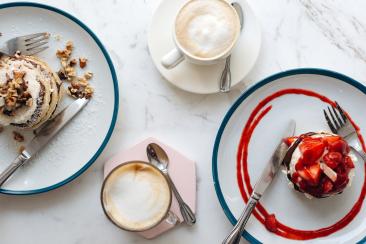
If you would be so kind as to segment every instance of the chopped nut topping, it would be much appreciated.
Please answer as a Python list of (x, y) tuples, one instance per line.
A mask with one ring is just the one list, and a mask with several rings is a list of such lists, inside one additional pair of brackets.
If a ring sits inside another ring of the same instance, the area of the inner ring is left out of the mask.
[(80, 86), (85, 87), (89, 84), (88, 80), (84, 78), (80, 78), (78, 79)]
[(73, 50), (73, 43), (70, 41), (69, 40), (66, 44), (66, 50), (70, 51), (70, 54)]
[(62, 80), (66, 80), (67, 78), (66, 73), (65, 75), (64, 71), (60, 70), (61, 71), (57, 71), (59, 72), (57, 73), (59, 78)]
[(72, 59), (71, 61), (70, 59), (69, 66), (71, 66), (72, 67), (76, 65), (77, 64), (77, 60), (76, 59)]
[(89, 86), (86, 86), (84, 90), (85, 98), (89, 99), (90, 98), (91, 98), (94, 92), (94, 90), (91, 86), (87, 85)]
[(26, 105), (29, 107), (31, 107), (33, 104), (33, 100), (34, 99), (30, 98), (26, 101)]
[(89, 71), (84, 74), (85, 79), (89, 80), (93, 77), (93, 73)]
[(79, 58), (79, 64), (80, 68), (82, 68), (86, 67), (88, 59), (84, 58)]
[(18, 132), (14, 131), (13, 132), (13, 139), (18, 142), (23, 142), (24, 140), (24, 136)]
[(23, 106), (32, 106), (32, 98), (31, 94), (27, 91), (28, 89), (28, 84), (24, 79), (25, 73), (18, 71), (13, 71), (13, 78), (11, 78), (7, 74), (7, 82), (3, 84), (0, 84), (0, 112), (6, 115), (11, 116), (15, 116), (15, 110)]
[(21, 145), (18, 149), (18, 152), (21, 153), (25, 150), (25, 146)]
[[(76, 68), (77, 60), (73, 58), (71, 60), (71, 55), (74, 48), (72, 42), (66, 42), (66, 48), (63, 50), (58, 50), (56, 54), (60, 60), (61, 64), (61, 68), (58, 73), (59, 78), (62, 80), (66, 80), (70, 82), (67, 91), (69, 95), (75, 98), (91, 98), (95, 90), (90, 86), (89, 81), (93, 76), (93, 72), (86, 72), (83, 77), (78, 77)], [(88, 59), (84, 58), (79, 58), (79, 64), (80, 68), (86, 67)]]
[(57, 50), (56, 54), (58, 56), (56, 57), (63, 58), (69, 58), (71, 54), (71, 51), (70, 51), (66, 49), (62, 50)]

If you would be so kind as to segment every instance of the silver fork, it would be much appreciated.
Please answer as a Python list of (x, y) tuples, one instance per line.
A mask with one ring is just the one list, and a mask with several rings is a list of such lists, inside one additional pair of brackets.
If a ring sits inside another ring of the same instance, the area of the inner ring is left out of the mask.
[(48, 42), (50, 35), (49, 33), (45, 32), (43, 33), (39, 33), (22, 36), (17, 37), (9, 40), (1, 47), (0, 48), (0, 53), (3, 54), (10, 56), (14, 55), (18, 50), (22, 55), (33, 55), (42, 51), (43, 51), (49, 47), (45, 46)]
[(349, 120), (344, 111), (336, 101), (336, 108), (327, 106), (328, 112), (323, 108), (324, 115), (328, 125), (332, 132), (339, 135), (345, 139), (353, 150), (360, 156), (361, 156), (364, 161), (366, 161), (366, 154), (363, 150), (361, 145), (358, 139), (356, 130)]

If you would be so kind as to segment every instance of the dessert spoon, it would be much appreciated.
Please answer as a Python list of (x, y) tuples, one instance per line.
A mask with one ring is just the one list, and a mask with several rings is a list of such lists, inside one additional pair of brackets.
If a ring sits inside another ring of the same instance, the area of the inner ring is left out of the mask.
[[(222, 72), (220, 79), (220, 91), (225, 93), (230, 91), (231, 87), (231, 72), (230, 67), (231, 59), (231, 55), (230, 55), (226, 58), (224, 70)], [(239, 17), (240, 23), (240, 32), (242, 31), (243, 27), (243, 25), (244, 17), (242, 8), (239, 3), (235, 2), (231, 4), (235, 9)]]
[(188, 225), (192, 225), (196, 222), (196, 218), (193, 212), (190, 207), (186, 204), (178, 191), (174, 183), (170, 177), (168, 173), (168, 169), (169, 159), (166, 153), (160, 146), (155, 143), (150, 143), (147, 147), (147, 155), (150, 162), (152, 164), (158, 168), (160, 170), (161, 170), (166, 177), (178, 202), (180, 209), (182, 215), (184, 220)]

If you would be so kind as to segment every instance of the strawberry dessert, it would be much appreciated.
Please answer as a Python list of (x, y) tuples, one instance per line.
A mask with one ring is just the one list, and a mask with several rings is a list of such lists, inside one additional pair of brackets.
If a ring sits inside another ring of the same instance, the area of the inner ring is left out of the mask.
[(306, 196), (311, 197), (322, 198), (341, 193), (347, 186), (349, 186), (354, 175), (354, 159), (351, 158), (350, 149), (346, 141), (339, 136), (334, 134), (324, 132), (316, 133), (311, 132), (295, 137), (286, 138), (285, 143), (290, 147), (288, 152), (292, 152), (291, 158), (285, 166), (288, 179), (292, 182), (295, 190), (305, 193)]

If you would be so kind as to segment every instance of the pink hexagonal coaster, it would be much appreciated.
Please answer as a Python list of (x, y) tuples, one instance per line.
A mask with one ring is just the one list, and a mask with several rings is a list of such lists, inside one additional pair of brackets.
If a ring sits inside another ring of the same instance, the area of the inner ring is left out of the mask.
[[(169, 158), (169, 165), (168, 167), (170, 176), (175, 184), (185, 202), (190, 206), (193, 212), (196, 212), (196, 171), (194, 162), (170, 147), (153, 138), (148, 138), (129, 149), (119, 152), (106, 162), (104, 166), (104, 177), (117, 166), (128, 161), (139, 160), (149, 162), (146, 153), (146, 148), (149, 143), (156, 143), (162, 147), (166, 152)], [(142, 232), (136, 232), (145, 238), (150, 239), (154, 238), (176, 226), (169, 224), (166, 222), (162, 222), (157, 226), (150, 230)], [(183, 218), (180, 212), (178, 203), (173, 194), (173, 201), (170, 209), (179, 219), (178, 224), (183, 222)]]

